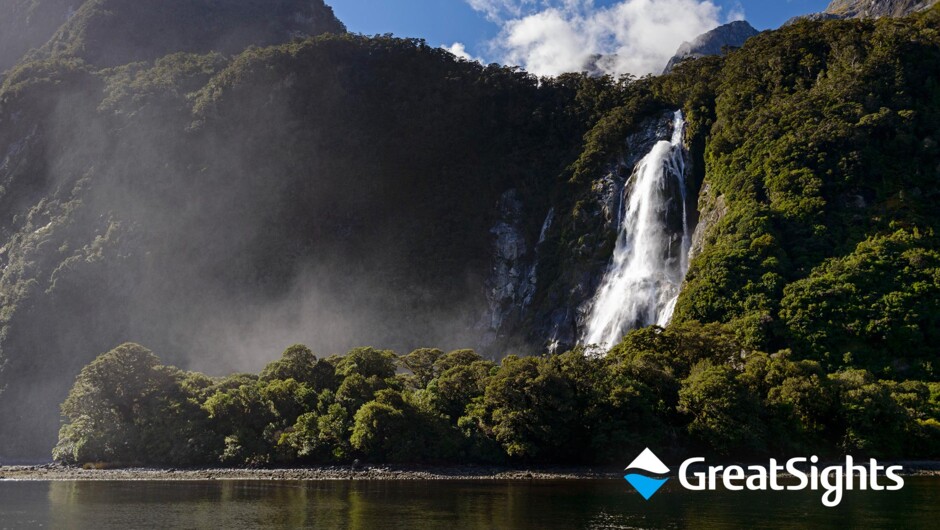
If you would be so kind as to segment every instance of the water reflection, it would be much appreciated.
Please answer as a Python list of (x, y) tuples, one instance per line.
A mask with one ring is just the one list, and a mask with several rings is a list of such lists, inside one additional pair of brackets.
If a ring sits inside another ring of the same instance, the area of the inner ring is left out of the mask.
[(898, 492), (847, 492), (841, 506), (829, 510), (819, 503), (819, 492), (688, 492), (671, 483), (646, 502), (623, 481), (537, 481), (464, 482), (346, 481), (312, 482), (289, 481), (133, 482), (0, 482), (0, 528), (42, 527), (65, 528), (125, 528), (158, 527), (208, 528), (232, 527), (335, 528), (367, 529), (384, 528), (482, 528), (724, 528), (734, 526), (789, 528), (823, 527), (930, 528), (940, 519), (940, 478), (908, 478), (906, 487)]

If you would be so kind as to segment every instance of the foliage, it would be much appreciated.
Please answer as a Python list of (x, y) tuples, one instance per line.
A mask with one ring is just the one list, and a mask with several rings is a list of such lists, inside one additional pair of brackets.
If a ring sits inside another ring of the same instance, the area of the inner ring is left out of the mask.
[[(209, 2), (171, 2), (166, 9), (119, 0), (89, 1), (48, 47), (6, 74), (0, 92), (0, 142), (4, 147), (0, 234), (4, 234), (0, 329), (8, 402), (22, 403), (36, 377), (66, 378), (119, 337), (144, 335), (169, 352), (180, 348), (151, 325), (169, 306), (179, 321), (237, 299), (221, 297), (203, 305), (205, 293), (244, 291), (244, 298), (274, 299), (293, 287), (301, 270), (323, 266), (343, 281), (368, 277), (392, 292), (367, 295), (377, 315), (403, 315), (403, 336), (481, 299), (466, 300), (467, 282), (478, 281), (490, 268), (494, 206), (508, 188), (524, 197), (525, 240), (535, 241), (548, 208), (558, 213), (539, 250), (538, 285), (522, 327), (534, 333), (559, 310), (573, 314), (608, 259), (613, 241), (594, 187), (608, 173), (623, 172), (624, 138), (662, 112), (681, 107), (688, 117), (694, 188), (702, 187), (702, 243), (688, 274), (672, 326), (634, 331), (602, 358), (578, 352), (490, 361), (471, 351), (418, 350), (400, 358), (389, 350), (362, 348), (322, 360), (298, 344), (260, 373), (216, 379), (164, 367), (141, 347), (126, 344), (100, 357), (82, 371), (62, 409), (66, 419), (54, 456), (64, 462), (228, 463), (241, 466), (348, 461), (617, 462), (646, 445), (727, 455), (789, 451), (935, 457), (939, 438), (936, 356), (940, 256), (937, 243), (940, 163), (940, 7), (904, 20), (804, 21), (758, 36), (727, 56), (682, 62), (671, 75), (638, 79), (567, 75), (541, 80), (516, 69), (462, 61), (419, 40), (341, 34), (248, 49), (233, 58), (211, 52), (200, 25)], [(203, 39), (191, 46), (170, 46), (141, 32), (142, 48), (113, 46), (100, 37), (111, 7), (126, 21), (125, 32), (195, 11), (177, 37)], [(240, 2), (252, 10), (271, 2)]]
[(198, 461), (205, 457), (205, 419), (185, 387), (188, 376), (176, 369), (159, 365), (159, 359), (148, 350), (136, 344), (127, 343), (103, 354), (83, 369), (67, 399), (62, 405), (62, 414), (69, 420), (61, 429), (59, 442), (52, 453), (57, 460), (70, 463), (103, 461), (129, 464), (143, 462), (162, 464), (188, 463)]
[[(653, 327), (632, 332), (608, 356), (590, 356), (579, 350), (546, 356), (506, 357), (498, 364), (482, 359), (472, 351), (417, 350), (405, 356), (371, 348), (359, 348), (329, 362), (336, 363), (337, 390), (292, 378), (321, 363), (303, 345), (292, 346), (259, 377), (239, 375), (217, 380), (160, 366), (157, 357), (139, 345), (125, 344), (101, 356), (83, 370), (62, 409), (66, 418), (54, 456), (64, 463), (107, 462), (158, 464), (219, 464), (249, 466), (332, 463), (363, 459), (371, 462), (621, 464), (644, 447), (654, 445), (664, 452), (749, 456), (805, 451), (825, 457), (847, 453), (891, 458), (940, 457), (940, 388), (933, 382), (881, 380), (866, 370), (852, 369), (829, 372), (817, 361), (795, 360), (788, 350), (769, 355), (743, 346), (729, 328), (692, 322), (666, 329)], [(408, 366), (414, 366), (418, 373), (395, 372)]]
[(693, 93), (711, 124), (702, 147), (709, 197), (722, 199), (720, 208), (714, 200), (701, 203), (703, 217), (712, 219), (705, 232), (703, 250), (693, 259), (676, 311), (676, 321), (729, 322), (747, 347), (769, 350), (790, 348), (794, 357), (822, 361), (826, 369), (861, 368), (886, 378), (935, 378), (936, 292), (940, 285), (936, 272), (936, 231), (940, 223), (934, 203), (939, 195), (940, 149), (937, 144), (940, 92), (940, 8), (907, 18), (816, 22), (802, 21), (752, 38), (740, 49), (702, 66), (688, 65), (706, 76), (696, 82), (681, 71), (662, 78), (660, 94), (676, 93), (687, 103)]

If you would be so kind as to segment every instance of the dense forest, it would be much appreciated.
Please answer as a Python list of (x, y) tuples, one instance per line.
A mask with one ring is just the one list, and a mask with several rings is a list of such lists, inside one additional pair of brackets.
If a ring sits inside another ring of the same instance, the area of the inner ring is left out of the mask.
[[(0, 108), (0, 423), (0, 453), (28, 454), (55, 441), (56, 405), (65, 399), (56, 459), (66, 462), (259, 465), (351, 461), (608, 463), (621, 460), (643, 445), (729, 456), (805, 451), (911, 457), (939, 457), (937, 337), (940, 333), (940, 186), (940, 8), (898, 19), (803, 20), (757, 35), (726, 55), (682, 61), (664, 76), (611, 78), (575, 74), (539, 79), (516, 68), (465, 61), (419, 40), (348, 34), (321, 2), (299, 20), (287, 0), (250, 40), (233, 42), (221, 28), (208, 43), (182, 25), (177, 36), (155, 47), (149, 25), (119, 0), (89, 2), (3, 75)], [(617, 233), (608, 204), (655, 137), (663, 116), (678, 108), (684, 112), (698, 222), (688, 274), (669, 327), (637, 329), (603, 356), (578, 344), (586, 308), (609, 262)], [(328, 355), (319, 359), (301, 345), (259, 371), (276, 350), (295, 341)], [(197, 22), (209, 12), (188, 4), (169, 11)], [(254, 19), (256, 3), (247, 1), (225, 24)]]
[(590, 356), (579, 350), (547, 356), (507, 357), (497, 364), (470, 350), (419, 349), (400, 357), (390, 351), (364, 347), (320, 360), (305, 346), (293, 345), (258, 374), (238, 374), (218, 379), (164, 365), (144, 347), (129, 342), (106, 353), (83, 369), (62, 408), (66, 420), (53, 456), (62, 463), (256, 466), (347, 463), (359, 458), (369, 462), (527, 464), (621, 464), (640, 447), (652, 446), (662, 455), (702, 454), (741, 459), (765, 455), (816, 454), (823, 457), (849, 454), (895, 458), (936, 457), (940, 452), (940, 383), (880, 380), (867, 370), (851, 369), (829, 374), (817, 361), (795, 359), (788, 351), (772, 355), (747, 349), (720, 325), (683, 325), (665, 329), (652, 327), (633, 332), (606, 356)]

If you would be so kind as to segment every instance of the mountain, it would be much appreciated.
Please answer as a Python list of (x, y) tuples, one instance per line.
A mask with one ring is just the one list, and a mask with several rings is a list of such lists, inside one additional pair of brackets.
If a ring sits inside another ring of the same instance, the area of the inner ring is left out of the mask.
[(861, 18), (901, 17), (924, 11), (937, 4), (937, 0), (832, 0), (823, 12), (793, 17), (783, 25), (788, 25), (800, 20), (809, 20), (814, 21)]
[[(319, 2), (293, 3), (301, 13), (319, 13), (329, 32), (293, 40), (295, 26), (323, 29), (291, 8), (258, 22), (253, 1), (188, 2), (157, 16), (162, 1), (86, 3), (45, 42), (7, 71), (0, 87), (0, 420), (0, 456), (46, 456), (59, 424), (57, 410), (82, 366), (125, 340), (146, 344), (170, 364), (215, 375), (258, 370), (279, 350), (304, 342), (323, 357), (366, 343), (403, 352), (421, 346), (472, 347), (491, 358), (574, 348), (582, 339), (624, 230), (624, 201), (658, 186), (636, 185), (642, 161), (667, 160), (682, 167), (684, 204), (672, 185), (659, 200), (667, 224), (690, 224), (663, 234), (661, 260), (683, 259), (676, 250), (691, 247), (686, 278), (674, 307), (673, 324), (727, 329), (746, 348), (789, 356), (818, 370), (861, 380), (937, 381), (935, 344), (940, 337), (940, 219), (938, 215), (940, 60), (940, 8), (892, 21), (833, 20), (798, 24), (754, 36), (740, 49), (674, 65), (671, 73), (627, 83), (572, 73), (543, 81), (516, 69), (467, 62), (419, 40), (349, 35)], [(657, 349), (636, 356), (645, 375), (664, 362)], [(673, 144), (679, 110), (686, 126), (682, 149)], [(669, 348), (666, 334), (655, 348)]]
[(691, 42), (684, 42), (666, 65), (663, 73), (669, 73), (680, 62), (686, 59), (722, 54), (726, 48), (737, 48), (742, 46), (746, 40), (760, 33), (746, 21), (735, 21), (720, 26), (697, 37)]
[(0, 11), (3, 15), (0, 19), (0, 73), (12, 66), (30, 49), (38, 48), (45, 44), (56, 30), (65, 23), (74, 12), (74, 6), (81, 4), (72, 0), (0, 0)]
[[(488, 302), (483, 286), (492, 265), (492, 230), (500, 221), (496, 205), (511, 188), (524, 198), (513, 233), (519, 244), (536, 239), (560, 172), (577, 158), (580, 142), (596, 109), (575, 104), (577, 94), (603, 85), (571, 76), (547, 83), (508, 68), (485, 68), (414, 40), (357, 37), (337, 33), (269, 48), (252, 48), (238, 55), (175, 53), (147, 61), (162, 44), (145, 40), (118, 46), (57, 46), (71, 25), (60, 30), (51, 43), (9, 71), (0, 90), (0, 343), (5, 368), (0, 375), (0, 423), (18, 426), (0, 432), (0, 454), (28, 453), (55, 433), (57, 402), (91, 352), (109, 348), (118, 337), (134, 338), (167, 352), (167, 360), (213, 373), (252, 369), (264, 361), (264, 351), (304, 340), (322, 351), (344, 351), (355, 344), (374, 343), (403, 350), (422, 344), (478, 345)], [(112, 65), (118, 56), (135, 61), (112, 69), (93, 64)], [(213, 43), (188, 43), (183, 49), (211, 47)], [(110, 27), (135, 27), (136, 13), (128, 21)], [(81, 39), (97, 35), (90, 22)]]
[(7, 69), (31, 49), (37, 50), (34, 57), (65, 56), (78, 58), (99, 66), (114, 66), (142, 60), (152, 60), (174, 52), (204, 52), (238, 53), (250, 45), (264, 46), (319, 34), (345, 32), (345, 27), (322, 0), (236, 0), (168, 0), (163, 2), (124, 0), (0, 0), (0, 13), (5, 14), (0, 24), (0, 71)]
[(823, 13), (844, 18), (867, 18), (890, 17), (900, 17), (924, 10), (937, 3), (937, 0), (832, 0)]
[(319, 0), (167, 0), (160, 2), (128, 0), (86, 0), (41, 49), (39, 55), (76, 57), (98, 66), (115, 66), (143, 60), (153, 60), (174, 52), (204, 53), (214, 51), (226, 54), (238, 53), (250, 45), (265, 46), (320, 34), (345, 32), (345, 26), (334, 17), (332, 9)]

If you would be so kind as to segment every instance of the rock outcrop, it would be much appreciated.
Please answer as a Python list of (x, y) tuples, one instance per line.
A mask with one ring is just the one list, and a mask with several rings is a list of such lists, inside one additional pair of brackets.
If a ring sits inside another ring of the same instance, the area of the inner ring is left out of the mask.
[(788, 25), (800, 20), (816, 21), (838, 19), (874, 18), (889, 17), (902, 17), (925, 10), (937, 4), (939, 0), (832, 0), (823, 12), (793, 17), (783, 25)]
[(743, 45), (746, 40), (760, 33), (746, 21), (736, 21), (718, 27), (695, 38), (692, 42), (684, 42), (679, 48), (676, 53), (669, 61), (665, 68), (663, 73), (669, 73), (679, 62), (688, 59), (722, 54), (724, 49), (737, 48)]
[(924, 10), (937, 3), (938, 0), (832, 0), (823, 13), (841, 18), (866, 18), (897, 17), (906, 16)]
[[(566, 260), (565, 271), (550, 285), (539, 284), (541, 307), (523, 313), (523, 319), (530, 323), (530, 332), (534, 341), (543, 340), (547, 351), (562, 351), (575, 345), (584, 327), (591, 301), (608, 267), (614, 240), (619, 229), (624, 190), (636, 165), (649, 151), (655, 143), (671, 137), (673, 114), (670, 110), (647, 120), (625, 139), (620, 156), (608, 166), (607, 170), (592, 181), (590, 199), (579, 206), (579, 215), (591, 215), (600, 232), (587, 239), (576, 250), (577, 255)], [(553, 228), (548, 231), (552, 235)]]

